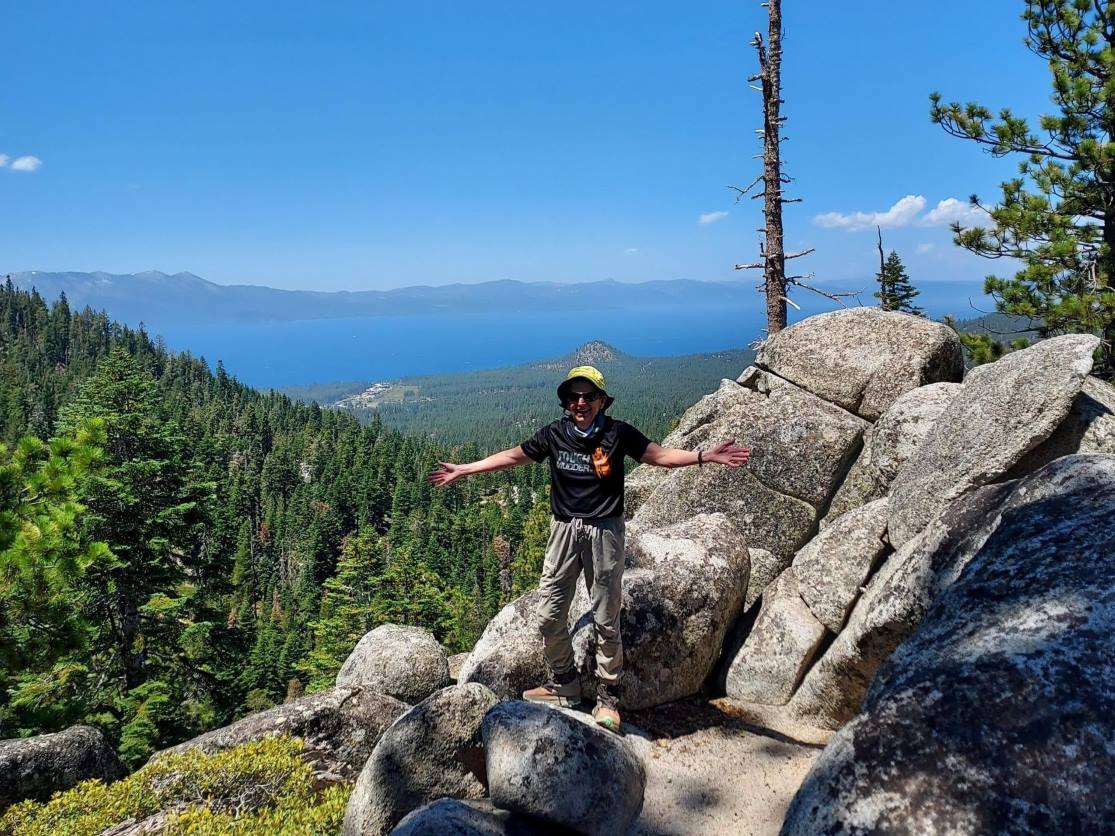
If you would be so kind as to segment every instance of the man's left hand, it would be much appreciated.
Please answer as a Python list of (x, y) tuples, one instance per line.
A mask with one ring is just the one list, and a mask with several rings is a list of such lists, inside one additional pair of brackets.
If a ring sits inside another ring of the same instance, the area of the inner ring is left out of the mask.
[(750, 457), (750, 449), (735, 446), (735, 440), (733, 439), (722, 443), (702, 454), (703, 461), (716, 463), (735, 468), (746, 465)]

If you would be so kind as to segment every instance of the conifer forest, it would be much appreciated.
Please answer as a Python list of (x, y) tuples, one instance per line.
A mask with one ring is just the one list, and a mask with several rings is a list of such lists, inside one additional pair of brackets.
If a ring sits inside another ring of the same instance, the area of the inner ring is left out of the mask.
[(466, 445), (452, 450), (334, 411), (245, 387), (224, 371), (188, 355), (169, 352), (159, 339), (112, 322), (101, 312), (71, 310), (64, 296), (53, 304), (9, 284), (0, 289), (0, 415), (4, 445), (0, 472), (0, 738), (54, 731), (82, 721), (103, 729), (130, 765), (141, 764), (150, 753), (247, 713), (328, 686), (359, 637), (382, 622), (408, 623), (428, 627), (450, 650), (468, 649), (500, 606), (536, 581), (548, 530), (547, 471), (538, 466), (469, 480), (450, 491), (432, 491), (423, 478), (439, 459), (469, 460), (480, 454)]

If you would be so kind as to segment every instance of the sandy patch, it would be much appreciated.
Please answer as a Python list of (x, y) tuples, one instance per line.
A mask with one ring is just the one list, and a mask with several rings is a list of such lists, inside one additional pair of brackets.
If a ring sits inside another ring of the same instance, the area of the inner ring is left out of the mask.
[(777, 834), (790, 801), (820, 753), (821, 745), (800, 743), (781, 734), (748, 724), (726, 705), (694, 700), (624, 715), (640, 732), (627, 738), (643, 753), (647, 769), (647, 786), (642, 814), (629, 832), (630, 836), (689, 836), (737, 834), (744, 836), (765, 836)]

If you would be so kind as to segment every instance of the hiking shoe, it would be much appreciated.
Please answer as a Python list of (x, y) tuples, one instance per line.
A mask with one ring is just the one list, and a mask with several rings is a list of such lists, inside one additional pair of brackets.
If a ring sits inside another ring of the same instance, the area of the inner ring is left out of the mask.
[(612, 684), (600, 683), (597, 690), (597, 702), (592, 714), (597, 724), (617, 734), (621, 728), (621, 720), (618, 710), (618, 698)]
[(571, 675), (561, 676), (555, 676), (554, 680), (543, 685), (523, 692), (522, 697), (526, 701), (559, 705), (565, 707), (573, 707), (582, 703), (582, 692), (579, 678), (574, 671)]

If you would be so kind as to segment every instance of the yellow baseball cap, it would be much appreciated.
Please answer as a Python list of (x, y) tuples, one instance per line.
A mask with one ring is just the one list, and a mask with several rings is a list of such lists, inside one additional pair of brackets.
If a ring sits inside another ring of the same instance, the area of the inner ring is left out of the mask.
[(558, 393), (559, 399), (563, 405), (566, 401), (568, 388), (571, 383), (576, 380), (584, 380), (590, 383), (605, 396), (604, 408), (611, 406), (615, 399), (607, 394), (604, 375), (597, 368), (590, 366), (579, 366), (570, 370), (562, 383), (558, 386)]

